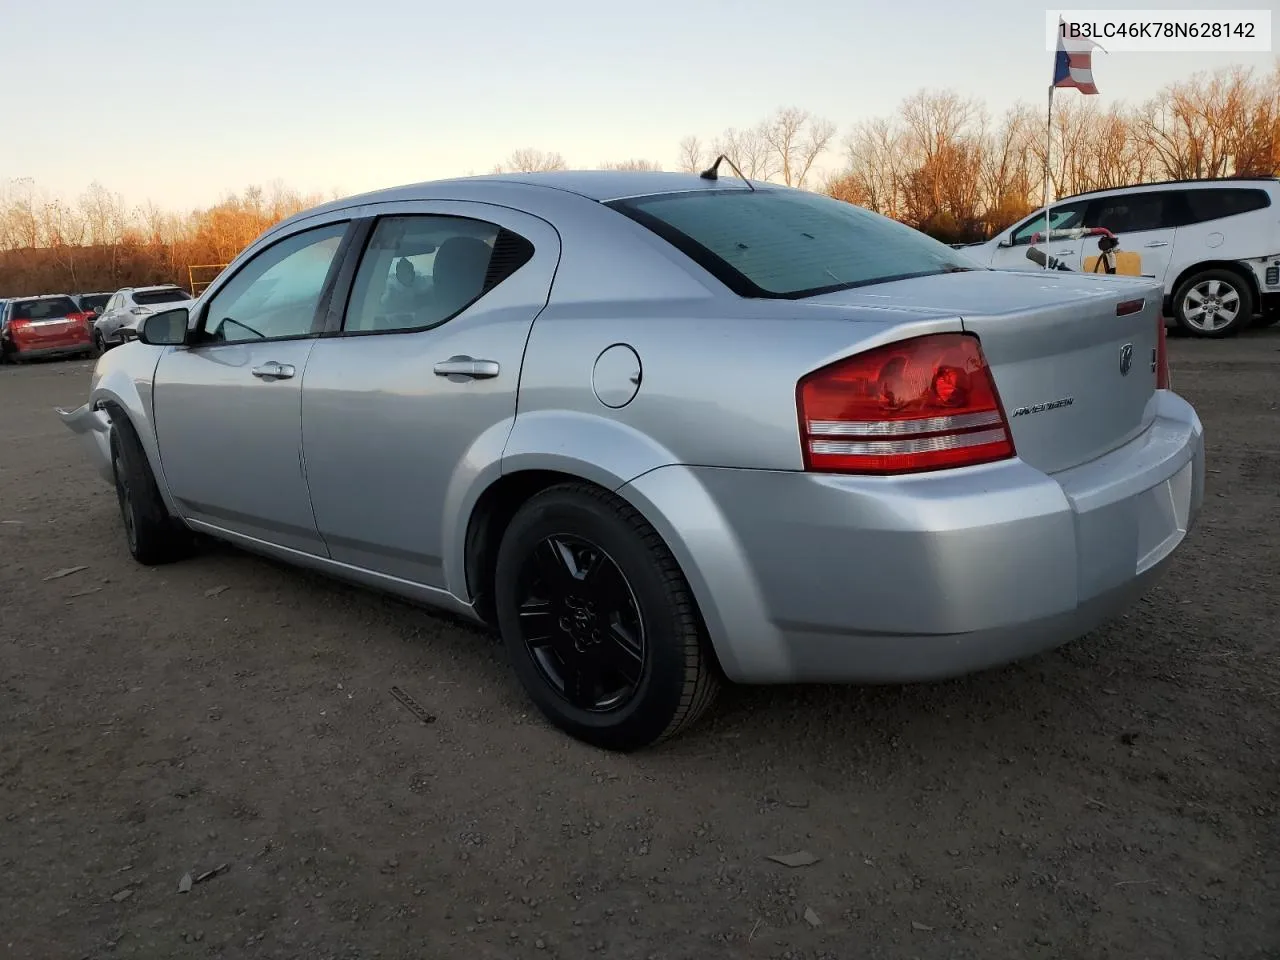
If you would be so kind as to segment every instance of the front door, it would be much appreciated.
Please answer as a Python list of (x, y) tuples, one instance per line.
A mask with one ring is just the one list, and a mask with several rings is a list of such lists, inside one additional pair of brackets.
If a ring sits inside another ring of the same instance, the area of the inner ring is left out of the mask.
[(318, 341), (307, 368), (302, 397), (303, 438), (309, 487), (317, 524), (333, 559), (421, 585), (443, 587), (445, 511), (457, 510), (472, 449), (501, 450), (513, 425), (523, 352), (533, 321), (546, 304), (559, 255), (559, 237), (546, 221), (499, 206), (440, 201), (407, 204), (377, 219), (353, 281), (341, 330)]
[(1084, 199), (1052, 206), (1050, 215), (1055, 235), (1048, 244), (1044, 240), (1045, 218), (1043, 209), (1002, 235), (989, 263), (992, 268), (1012, 270), (1043, 270), (1043, 266), (1028, 259), (1027, 252), (1032, 246), (1033, 237), (1039, 233), (1040, 239), (1034, 244), (1038, 250), (1047, 252), (1071, 271), (1081, 270), (1080, 254), (1083, 244), (1080, 238), (1062, 239), (1056, 236), (1057, 232), (1080, 227), (1088, 204)]
[(264, 542), (324, 556), (308, 497), (301, 450), (301, 383), (324, 311), (326, 284), (348, 224), (339, 222), (304, 230), (272, 244), (249, 259), (200, 306), (195, 344), (167, 351), (159, 361), (154, 380), (154, 415), (162, 466), (169, 489), (184, 517)]

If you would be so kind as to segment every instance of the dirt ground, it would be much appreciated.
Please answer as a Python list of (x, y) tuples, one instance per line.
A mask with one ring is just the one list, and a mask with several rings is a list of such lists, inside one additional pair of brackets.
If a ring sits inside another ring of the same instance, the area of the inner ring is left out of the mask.
[[(1061, 651), (956, 682), (901, 688), (731, 689), (706, 721), (678, 742), (638, 756), (605, 755), (565, 738), (535, 715), (488, 636), (444, 618), (225, 548), (164, 569), (142, 569), (129, 559), (114, 499), (50, 408), (84, 401), (89, 364), (68, 361), (0, 371), (0, 957), (579, 958), (1116, 958), (1280, 958), (1280, 601), (1273, 587), (1280, 575), (1280, 328), (1214, 344), (1171, 339), (1174, 386), (1197, 406), (1208, 433), (1210, 471), (1204, 517), (1164, 581), (1124, 618)], [(390, 695), (398, 685), (438, 718), (426, 725)], [(766, 857), (808, 850), (818, 862), (793, 869)]]

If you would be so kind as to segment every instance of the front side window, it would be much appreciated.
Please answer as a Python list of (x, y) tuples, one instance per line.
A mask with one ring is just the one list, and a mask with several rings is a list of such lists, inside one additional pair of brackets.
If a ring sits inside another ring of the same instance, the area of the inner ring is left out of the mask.
[(1162, 192), (1143, 192), (1104, 198), (1097, 201), (1087, 217), (1087, 226), (1105, 228), (1116, 234), (1120, 234), (1161, 229), (1174, 226), (1171, 220), (1166, 214), (1166, 194)]
[[(1054, 231), (1067, 230), (1081, 226), (1087, 205), (1087, 201), (1079, 201), (1050, 207), (1052, 227)], [(1030, 244), (1034, 234), (1039, 233), (1043, 236), (1045, 228), (1045, 217), (1042, 211), (1019, 227), (1011, 234), (1011, 244), (1016, 245)]]
[(305, 336), (312, 333), (325, 282), (347, 227), (343, 222), (303, 231), (269, 247), (247, 263), (209, 302), (203, 326), (206, 339), (217, 342), (239, 342)]
[(608, 202), (608, 206), (640, 223), (686, 254), (740, 296), (793, 299), (854, 287), (912, 277), (983, 268), (962, 253), (911, 228), (851, 204), (805, 191), (731, 188), (649, 196)]
[(534, 249), (527, 240), (490, 222), (458, 217), (426, 215), (411, 215), (378, 219), (355, 277), (343, 330), (352, 334), (430, 329), (451, 319), (529, 260)]

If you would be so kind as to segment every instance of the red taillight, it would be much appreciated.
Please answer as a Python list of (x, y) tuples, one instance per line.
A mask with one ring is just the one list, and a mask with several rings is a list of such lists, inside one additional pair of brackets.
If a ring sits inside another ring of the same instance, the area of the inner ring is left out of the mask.
[(1168, 364), (1166, 342), (1166, 324), (1162, 312), (1157, 312), (1157, 319), (1158, 330), (1157, 337), (1156, 360), (1156, 389), (1170, 389), (1170, 373)]
[(796, 389), (805, 468), (810, 471), (879, 474), (910, 473), (980, 464), (1014, 457), (1013, 442), (996, 387), (976, 335), (951, 333), (913, 338), (880, 347), (837, 362), (803, 377)]

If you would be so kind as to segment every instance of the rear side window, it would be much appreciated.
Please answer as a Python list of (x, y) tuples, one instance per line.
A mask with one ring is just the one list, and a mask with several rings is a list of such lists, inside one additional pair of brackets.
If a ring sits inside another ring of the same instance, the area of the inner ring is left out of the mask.
[(527, 239), (494, 224), (469, 218), (429, 215), (410, 215), (378, 219), (356, 274), (343, 329), (350, 333), (400, 332), (432, 328), (450, 320), (519, 269), (533, 256), (534, 247)]
[(739, 188), (657, 195), (609, 202), (609, 206), (653, 231), (693, 259), (741, 296), (792, 299), (865, 285), (953, 271), (984, 269), (960, 252), (909, 227), (843, 201), (802, 191)]
[(152, 305), (184, 301), (192, 298), (190, 294), (182, 289), (171, 289), (144, 291), (135, 291), (133, 295), (134, 302), (139, 305)]
[(1184, 191), (1184, 196), (1187, 209), (1187, 225), (1210, 221), (1266, 208), (1270, 205), (1270, 199), (1265, 190), (1253, 189), (1221, 188), (1219, 189), (1200, 189)]
[(63, 317), (80, 312), (74, 302), (68, 297), (57, 297), (45, 299), (20, 301), (15, 302), (11, 319), (16, 320), (40, 320)]
[(1141, 192), (1102, 198), (1094, 201), (1086, 218), (1086, 227), (1103, 227), (1117, 234), (1155, 230), (1174, 226), (1167, 192)]

